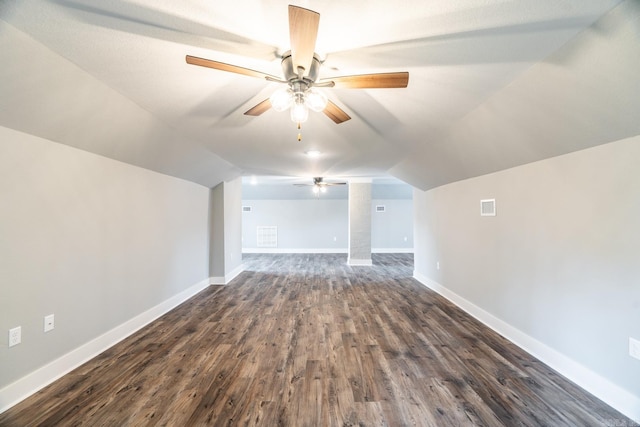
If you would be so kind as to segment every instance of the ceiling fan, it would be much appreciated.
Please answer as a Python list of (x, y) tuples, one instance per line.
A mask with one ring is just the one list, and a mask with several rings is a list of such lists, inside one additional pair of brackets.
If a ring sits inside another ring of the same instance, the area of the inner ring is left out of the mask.
[(299, 186), (313, 186), (312, 191), (317, 194), (321, 192), (323, 193), (326, 192), (327, 187), (331, 186), (346, 185), (346, 182), (325, 182), (322, 177), (313, 177), (313, 184), (298, 183), (292, 185)]
[(319, 24), (320, 13), (289, 4), (289, 27), (291, 50), (284, 53), (281, 63), (284, 79), (269, 74), (238, 66), (203, 58), (187, 55), (186, 63), (264, 79), (284, 84), (287, 86), (273, 93), (271, 97), (259, 103), (243, 114), (257, 117), (272, 107), (275, 111), (284, 111), (290, 107), (291, 120), (299, 124), (307, 120), (309, 109), (319, 112), (321, 111), (337, 124), (348, 121), (351, 117), (334, 103), (327, 99), (326, 95), (316, 88), (328, 87), (362, 89), (375, 88), (405, 88), (408, 84), (409, 72), (398, 72), (341, 76), (318, 80), (321, 63), (320, 57), (314, 52)]

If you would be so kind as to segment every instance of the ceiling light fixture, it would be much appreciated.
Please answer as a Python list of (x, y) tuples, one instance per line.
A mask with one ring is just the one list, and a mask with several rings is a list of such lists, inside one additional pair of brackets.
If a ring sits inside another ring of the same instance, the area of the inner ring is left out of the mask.
[(308, 118), (309, 110), (320, 112), (324, 111), (328, 103), (328, 97), (314, 86), (323, 86), (332, 87), (334, 82), (315, 83), (318, 76), (320, 64), (320, 60), (318, 56), (314, 54), (309, 73), (305, 76), (305, 70), (302, 66), (295, 70), (293, 65), (291, 52), (285, 52), (282, 62), (282, 68), (286, 80), (275, 79), (267, 76), (267, 80), (274, 81), (280, 83), (286, 83), (288, 87), (279, 89), (272, 94), (269, 99), (271, 105), (276, 111), (280, 112), (290, 109), (291, 120), (296, 123), (304, 123)]

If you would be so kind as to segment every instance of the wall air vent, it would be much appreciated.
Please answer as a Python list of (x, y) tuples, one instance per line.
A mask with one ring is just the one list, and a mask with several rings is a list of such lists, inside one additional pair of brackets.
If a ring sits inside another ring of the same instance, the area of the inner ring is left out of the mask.
[(480, 200), (480, 215), (483, 216), (496, 216), (496, 208), (495, 199), (482, 199), (484, 200)]
[(252, 207), (250, 206), (242, 206), (242, 212), (250, 212), (252, 211)]
[(257, 226), (257, 247), (273, 248), (277, 247), (277, 226)]
[(384, 205), (376, 205), (376, 210), (374, 211), (379, 212), (385, 212), (386, 208), (386, 206)]

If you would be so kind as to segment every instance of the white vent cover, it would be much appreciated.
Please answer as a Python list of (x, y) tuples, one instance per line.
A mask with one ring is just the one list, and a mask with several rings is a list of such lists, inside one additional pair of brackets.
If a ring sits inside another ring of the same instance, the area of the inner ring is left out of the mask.
[(496, 216), (496, 210), (495, 199), (482, 199), (484, 200), (480, 200), (480, 212), (481, 216)]
[(252, 211), (252, 207), (250, 206), (242, 206), (242, 212), (250, 212)]
[(277, 226), (257, 226), (257, 247), (269, 247), (273, 248), (277, 247)]
[(386, 208), (385, 205), (376, 205), (376, 212), (385, 212)]

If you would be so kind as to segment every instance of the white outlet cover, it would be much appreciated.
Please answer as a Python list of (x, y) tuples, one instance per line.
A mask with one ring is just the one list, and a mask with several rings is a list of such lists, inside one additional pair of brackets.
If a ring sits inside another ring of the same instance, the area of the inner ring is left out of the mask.
[(55, 326), (54, 323), (54, 314), (50, 314), (52, 315), (45, 316), (44, 319), (44, 332), (47, 332), (53, 330)]
[(629, 340), (629, 355), (637, 359), (640, 359), (640, 341), (630, 337)]
[(21, 327), (19, 326), (9, 330), (9, 339), (8, 346), (11, 347), (17, 345), (21, 343)]

